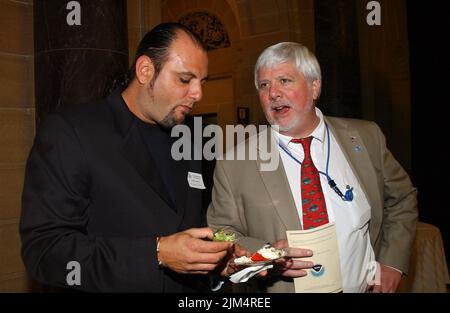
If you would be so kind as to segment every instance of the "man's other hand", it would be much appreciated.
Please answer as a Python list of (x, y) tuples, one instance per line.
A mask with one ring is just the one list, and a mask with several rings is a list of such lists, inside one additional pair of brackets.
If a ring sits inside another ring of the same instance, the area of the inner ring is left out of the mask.
[(276, 242), (271, 245), (278, 249), (284, 249), (287, 253), (285, 257), (281, 259), (275, 261), (274, 265), (276, 270), (283, 276), (290, 277), (300, 277), (308, 275), (305, 269), (312, 268), (315, 264), (311, 261), (307, 261), (299, 260), (299, 258), (310, 257), (314, 254), (312, 251), (307, 249), (295, 248), (288, 247), (288, 242), (284, 239)]
[(401, 281), (402, 273), (395, 269), (391, 267), (384, 265), (380, 263), (380, 277), (381, 285), (374, 285), (371, 291), (373, 293), (395, 293)]

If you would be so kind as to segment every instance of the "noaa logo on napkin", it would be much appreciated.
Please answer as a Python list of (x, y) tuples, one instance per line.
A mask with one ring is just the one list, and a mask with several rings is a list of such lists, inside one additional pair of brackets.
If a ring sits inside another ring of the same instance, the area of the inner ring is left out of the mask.
[(324, 274), (325, 268), (324, 266), (320, 264), (315, 264), (311, 269), (311, 274), (316, 277), (322, 276)]

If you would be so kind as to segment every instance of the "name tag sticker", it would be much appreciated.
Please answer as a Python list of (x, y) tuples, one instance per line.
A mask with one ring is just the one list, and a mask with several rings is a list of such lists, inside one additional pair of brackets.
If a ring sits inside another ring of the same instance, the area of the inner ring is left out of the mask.
[(188, 183), (191, 188), (202, 189), (206, 189), (206, 188), (203, 181), (202, 175), (198, 173), (188, 172), (188, 176), (187, 177)]

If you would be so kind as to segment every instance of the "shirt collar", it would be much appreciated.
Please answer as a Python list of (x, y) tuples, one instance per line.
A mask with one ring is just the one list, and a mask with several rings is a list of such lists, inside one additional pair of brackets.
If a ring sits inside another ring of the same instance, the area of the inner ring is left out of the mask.
[[(316, 107), (315, 109), (316, 115), (319, 119), (319, 123), (317, 126), (310, 135), (311, 136), (318, 140), (323, 144), (325, 141), (326, 131), (324, 119), (323, 114), (320, 109)], [(281, 142), (284, 146), (288, 146), (291, 144), (291, 140), (295, 138), (293, 137), (287, 136), (280, 133), (274, 130), (273, 132), (275, 135)]]

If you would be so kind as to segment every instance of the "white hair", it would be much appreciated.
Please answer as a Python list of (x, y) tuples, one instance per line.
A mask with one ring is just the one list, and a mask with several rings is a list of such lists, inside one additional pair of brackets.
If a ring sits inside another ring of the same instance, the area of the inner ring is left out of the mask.
[(301, 44), (293, 42), (281, 42), (265, 49), (260, 55), (256, 63), (254, 73), (255, 85), (258, 90), (259, 88), (258, 84), (259, 76), (259, 70), (264, 67), (270, 68), (282, 63), (292, 62), (309, 83), (311, 83), (316, 80), (321, 81), (321, 73), (320, 66), (314, 54), (305, 46)]

